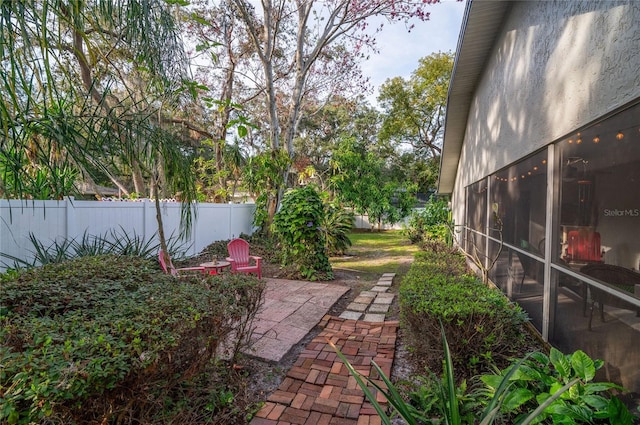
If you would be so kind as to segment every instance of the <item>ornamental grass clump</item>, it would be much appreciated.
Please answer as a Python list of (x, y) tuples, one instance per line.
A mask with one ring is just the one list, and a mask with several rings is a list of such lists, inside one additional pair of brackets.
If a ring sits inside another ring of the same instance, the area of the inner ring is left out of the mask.
[[(203, 277), (191, 276), (178, 279), (162, 273), (156, 262), (134, 257), (108, 255), (82, 258), (46, 266), (4, 278), (0, 295), (0, 387), (0, 423), (133, 423), (157, 407), (154, 401), (159, 393), (170, 393), (171, 389), (196, 376), (230, 344), (232, 353), (237, 353), (237, 344), (245, 338), (262, 299), (263, 283), (252, 277), (231, 275)], [(239, 338), (230, 340), (230, 334)]]
[(505, 366), (508, 359), (518, 354), (524, 342), (523, 326), (527, 320), (526, 313), (518, 306), (512, 303), (501, 293), (483, 284), (478, 278), (467, 271), (463, 255), (444, 249), (437, 252), (419, 252), (409, 271), (401, 283), (399, 296), (402, 322), (405, 329), (409, 345), (416, 360), (423, 365), (437, 368), (442, 358), (442, 351), (435, 348), (440, 346), (441, 336), (440, 321), (448, 338), (454, 364), (456, 371), (465, 377), (489, 371), (494, 364)]

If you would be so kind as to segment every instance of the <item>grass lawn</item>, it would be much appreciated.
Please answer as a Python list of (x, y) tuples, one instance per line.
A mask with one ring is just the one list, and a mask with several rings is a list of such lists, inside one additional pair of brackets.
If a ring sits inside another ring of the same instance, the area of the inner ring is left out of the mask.
[(363, 231), (353, 232), (348, 235), (353, 245), (344, 256), (331, 258), (331, 264), (333, 268), (361, 272), (365, 280), (377, 280), (382, 273), (393, 272), (400, 277), (407, 273), (413, 258), (414, 253), (418, 251), (418, 247), (410, 243), (408, 239), (402, 235), (401, 231)]

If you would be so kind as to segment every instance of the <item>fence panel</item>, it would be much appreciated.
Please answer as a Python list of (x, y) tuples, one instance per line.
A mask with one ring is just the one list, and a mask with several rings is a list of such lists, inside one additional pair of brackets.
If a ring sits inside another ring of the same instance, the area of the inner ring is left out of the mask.
[[(354, 228), (359, 229), (371, 229), (378, 230), (378, 223), (374, 221), (373, 225), (369, 220), (369, 218), (367, 214), (361, 215), (356, 214), (354, 217)], [(400, 230), (405, 228), (408, 222), (408, 217), (402, 221), (393, 225), (387, 224), (382, 224), (381, 229), (386, 230)]]
[[(48, 241), (55, 240), (61, 233), (66, 234), (68, 225), (66, 214), (66, 201), (35, 201), (1, 200), (0, 205), (0, 252), (22, 259), (31, 261), (33, 257), (31, 253), (32, 245), (29, 239), (29, 234), (33, 233), (39, 240)], [(13, 261), (3, 257), (0, 261), (0, 272), (5, 270), (3, 263), (13, 266)]]
[[(112, 231), (120, 235), (124, 232), (131, 237), (135, 235), (146, 240), (157, 241), (157, 222), (154, 202), (145, 199), (137, 202), (116, 202), (80, 201), (69, 199), (60, 201), (34, 201), (0, 200), (0, 254), (5, 254), (27, 261), (33, 261), (33, 247), (29, 238), (30, 234), (47, 246), (55, 241), (60, 242), (65, 239), (80, 239), (84, 234), (96, 236), (110, 235)], [(185, 235), (184, 244), (189, 247), (186, 255), (195, 255), (208, 245), (216, 241), (230, 239), (241, 234), (251, 234), (253, 230), (252, 222), (255, 209), (255, 204), (201, 204), (194, 205), (194, 215), (192, 231)], [(161, 202), (161, 211), (165, 236), (177, 237), (181, 234), (180, 224), (181, 204), (174, 202)], [(0, 272), (12, 266), (14, 262), (5, 257), (0, 257)]]
[(105, 235), (111, 231), (124, 232), (130, 235), (149, 236), (145, 231), (144, 220), (144, 210), (147, 203), (151, 208), (154, 203), (146, 202), (113, 202), (79, 201), (71, 201), (67, 211), (70, 216), (76, 215), (68, 221), (74, 228), (69, 228), (67, 237), (80, 237), (85, 233), (93, 235)]

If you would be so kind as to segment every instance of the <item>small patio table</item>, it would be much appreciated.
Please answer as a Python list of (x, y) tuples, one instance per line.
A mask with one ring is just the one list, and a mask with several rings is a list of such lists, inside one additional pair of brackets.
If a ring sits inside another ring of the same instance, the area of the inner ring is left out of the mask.
[(200, 266), (205, 268), (205, 272), (211, 274), (221, 274), (223, 271), (223, 269), (230, 266), (230, 262), (226, 261), (222, 261), (218, 260), (220, 261), (200, 263)]

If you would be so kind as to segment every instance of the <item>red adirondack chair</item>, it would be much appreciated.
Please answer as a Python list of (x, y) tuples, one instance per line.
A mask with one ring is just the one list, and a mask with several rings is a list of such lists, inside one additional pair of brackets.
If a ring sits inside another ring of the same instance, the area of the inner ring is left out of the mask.
[(159, 250), (158, 257), (160, 265), (164, 273), (170, 274), (175, 276), (179, 276), (182, 273), (197, 272), (205, 274), (206, 272), (204, 267), (196, 267), (176, 268), (172, 263), (171, 259), (168, 254), (166, 257), (169, 262), (165, 261), (165, 256), (163, 250)]
[(242, 239), (238, 238), (230, 241), (227, 245), (229, 256), (225, 259), (230, 262), (232, 272), (252, 273), (256, 273), (258, 278), (261, 279), (261, 257), (249, 255), (249, 243)]

